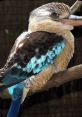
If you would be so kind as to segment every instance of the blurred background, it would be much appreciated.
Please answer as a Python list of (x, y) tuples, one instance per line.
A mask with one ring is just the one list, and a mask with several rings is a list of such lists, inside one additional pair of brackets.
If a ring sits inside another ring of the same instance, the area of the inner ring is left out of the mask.
[[(64, 85), (57, 88), (53, 88), (48, 91), (43, 92), (34, 94), (34, 95), (26, 99), (20, 110), (19, 117), (82, 117), (82, 79), (74, 81), (64, 84)], [(76, 0), (0, 0), (0, 69), (5, 63), (11, 48), (14, 43), (15, 39), (24, 31), (28, 29), (28, 19), (30, 11), (31, 11), (35, 8), (46, 3), (54, 1), (61, 2), (63, 2), (71, 6)], [(75, 53), (73, 58), (70, 63), (68, 67), (74, 66), (75, 65), (82, 64), (82, 27), (78, 27), (80, 28), (76, 28), (72, 31), (75, 36)], [(6, 114), (10, 105), (11, 100), (8, 99), (4, 100), (0, 98), (0, 117), (6, 117)], [(81, 7), (76, 14), (81, 15), (82, 15), (82, 7)]]

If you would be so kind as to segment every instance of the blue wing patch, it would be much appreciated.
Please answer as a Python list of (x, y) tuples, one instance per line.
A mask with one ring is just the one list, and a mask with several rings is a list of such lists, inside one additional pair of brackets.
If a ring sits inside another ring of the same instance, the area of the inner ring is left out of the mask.
[(56, 44), (56, 46), (55, 44), (51, 50), (47, 50), (49, 51), (44, 55), (40, 55), (42, 56), (38, 59), (36, 57), (32, 57), (28, 64), (27, 63), (26, 67), (23, 68), (23, 71), (25, 71), (29, 73), (32, 72), (35, 74), (39, 73), (40, 72), (48, 66), (48, 65), (53, 64), (55, 58), (61, 53), (65, 46), (65, 42), (63, 41), (59, 43)]

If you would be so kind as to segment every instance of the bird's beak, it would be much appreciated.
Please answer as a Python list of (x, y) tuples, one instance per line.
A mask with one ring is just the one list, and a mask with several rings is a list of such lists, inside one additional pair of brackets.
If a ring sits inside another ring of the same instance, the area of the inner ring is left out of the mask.
[(74, 26), (82, 26), (82, 16), (71, 15), (67, 18), (60, 19), (62, 20), (60, 21), (64, 24)]

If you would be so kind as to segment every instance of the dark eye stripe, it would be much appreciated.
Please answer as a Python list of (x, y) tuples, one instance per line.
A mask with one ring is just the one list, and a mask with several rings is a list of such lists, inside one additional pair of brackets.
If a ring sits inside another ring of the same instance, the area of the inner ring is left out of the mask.
[(58, 18), (59, 16), (59, 14), (55, 12), (54, 11), (51, 15), (52, 18), (55, 18), (53, 17)]

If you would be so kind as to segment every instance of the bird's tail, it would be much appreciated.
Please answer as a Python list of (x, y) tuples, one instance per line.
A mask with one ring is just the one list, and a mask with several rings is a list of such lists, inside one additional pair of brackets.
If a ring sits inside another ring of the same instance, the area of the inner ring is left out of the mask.
[(21, 103), (23, 92), (23, 88), (21, 84), (19, 85), (17, 85), (16, 89), (15, 87), (12, 95), (12, 101), (8, 112), (7, 117), (17, 117), (18, 115), (19, 110), (21, 105)]
[(21, 96), (20, 98), (16, 100), (12, 100), (11, 105), (8, 112), (7, 117), (17, 117), (18, 116), (19, 108), (20, 110), (21, 100)]

